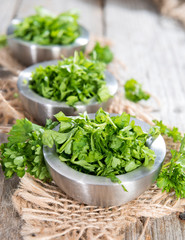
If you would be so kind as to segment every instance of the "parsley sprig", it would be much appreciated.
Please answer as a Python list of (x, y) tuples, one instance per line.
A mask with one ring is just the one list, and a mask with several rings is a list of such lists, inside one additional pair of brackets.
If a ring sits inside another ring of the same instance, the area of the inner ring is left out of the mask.
[(0, 149), (0, 162), (5, 175), (7, 178), (11, 178), (15, 173), (20, 177), (24, 176), (26, 171), (32, 175), (44, 181), (47, 181), (51, 179), (50, 175), (46, 167), (44, 160), (42, 149), (43, 144), (42, 141), (42, 135), (46, 129), (51, 129), (56, 126), (57, 122), (51, 122), (51, 120), (47, 121), (45, 128), (38, 125), (34, 124), (25, 118), (26, 119), (17, 120), (15, 125), (14, 125), (9, 133), (8, 142), (1, 144)]
[(99, 42), (96, 42), (96, 43), (93, 49), (90, 53), (89, 55), (92, 59), (100, 61), (105, 63), (108, 64), (111, 62), (112, 62), (113, 58), (114, 58), (113, 54), (108, 45), (104, 46), (101, 46)]
[(177, 197), (178, 198), (185, 198), (185, 135), (181, 142), (181, 146), (179, 151), (173, 150), (171, 150), (172, 157), (170, 162), (163, 165), (161, 171), (157, 180), (157, 186), (162, 189), (162, 191), (170, 192), (174, 190)]
[(157, 182), (157, 186), (162, 189), (163, 193), (164, 191), (168, 192), (175, 191), (176, 197), (179, 198), (185, 198), (185, 135), (184, 138), (175, 126), (171, 129), (166, 126), (162, 121), (155, 120), (153, 121), (155, 124), (155, 128), (157, 127), (162, 135), (165, 135), (173, 139), (174, 142), (178, 142), (177, 141), (181, 142), (180, 151), (174, 150), (172, 148), (171, 153), (172, 156), (171, 161), (163, 165), (158, 177)]
[(179, 131), (177, 127), (173, 127), (172, 129), (168, 128), (162, 121), (161, 119), (161, 121), (155, 120), (153, 120), (153, 121), (157, 127), (159, 127), (161, 134), (165, 135), (172, 138), (174, 142), (181, 141), (182, 139), (181, 133)]
[(125, 93), (125, 97), (129, 100), (135, 102), (139, 102), (141, 100), (148, 100), (150, 98), (150, 94), (145, 92), (142, 88), (142, 85), (139, 83), (134, 79), (130, 79), (129, 81), (128, 79), (124, 85)]

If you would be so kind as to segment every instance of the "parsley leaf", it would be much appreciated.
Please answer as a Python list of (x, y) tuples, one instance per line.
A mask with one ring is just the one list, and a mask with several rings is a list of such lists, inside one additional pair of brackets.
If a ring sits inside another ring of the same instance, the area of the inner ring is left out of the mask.
[(162, 134), (172, 138), (174, 142), (181, 141), (182, 139), (181, 133), (179, 132), (177, 127), (173, 127), (173, 129), (168, 128), (165, 124), (164, 125), (161, 119), (161, 121), (155, 120), (152, 121), (155, 123), (155, 124), (159, 129), (161, 133)]
[(90, 53), (89, 55), (92, 59), (97, 60), (103, 62), (107, 64), (111, 62), (112, 62), (113, 58), (113, 54), (109, 47), (110, 46), (101, 46), (99, 42), (96, 42), (96, 43), (93, 49)]
[(177, 198), (185, 198), (185, 135), (183, 138), (178, 130), (178, 128), (174, 127), (171, 129), (164, 125), (162, 121), (154, 120), (153, 121), (155, 124), (154, 128), (158, 128), (158, 131), (162, 134), (172, 138), (174, 142), (179, 141), (181, 142), (180, 150), (178, 151), (172, 149), (171, 152), (172, 157), (170, 161), (170, 162), (167, 163), (163, 165), (158, 177), (157, 182), (157, 186), (162, 189), (163, 193), (164, 191), (168, 192), (175, 191)]
[(150, 94), (149, 94), (144, 91), (143, 92), (142, 85), (138, 83), (135, 79), (131, 79), (127, 81), (126, 82), (124, 86), (125, 92), (125, 97), (129, 100), (135, 102), (139, 102), (141, 100), (148, 100), (150, 98)]
[(76, 102), (81, 102), (87, 104), (91, 101), (95, 100), (99, 102), (103, 102), (108, 100), (111, 96), (108, 89), (105, 81), (105, 77), (104, 73), (105, 69), (105, 64), (97, 61), (86, 59), (82, 52), (79, 55), (76, 51), (73, 57), (66, 58), (62, 61), (58, 61), (58, 65), (52, 65), (45, 67), (39, 66), (32, 74), (32, 78), (29, 84), (30, 88), (41, 96), (56, 101), (64, 102), (70, 106), (75, 106)]
[(170, 192), (174, 190), (177, 197), (178, 198), (185, 198), (185, 136), (184, 136), (181, 142), (180, 150), (179, 152), (175, 150), (171, 150), (172, 157), (170, 162), (164, 165), (163, 166), (157, 180), (157, 186), (162, 189), (162, 191)]
[(45, 129), (51, 129), (56, 126), (56, 122), (51, 122), (51, 120), (47, 120), (46, 128), (44, 128), (38, 125), (31, 123), (28, 119), (24, 118), (26, 119), (17, 120), (15, 126), (14, 124), (9, 134), (8, 141), (10, 142), (1, 144), (0, 149), (0, 158), (1, 158), (0, 162), (5, 175), (8, 178), (12, 177), (16, 173), (19, 177), (23, 177), (26, 171), (32, 175), (44, 181), (47, 181), (51, 179), (50, 175), (46, 167), (44, 160), (42, 149), (43, 144), (42, 141), (42, 135)]

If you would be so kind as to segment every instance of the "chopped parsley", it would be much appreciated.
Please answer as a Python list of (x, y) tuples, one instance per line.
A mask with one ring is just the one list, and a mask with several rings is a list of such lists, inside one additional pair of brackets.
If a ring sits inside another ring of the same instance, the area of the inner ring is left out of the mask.
[(139, 102), (141, 100), (148, 100), (150, 98), (150, 94), (149, 94), (144, 91), (143, 92), (142, 85), (139, 83), (134, 79), (129, 79), (131, 80), (127, 80), (124, 86), (125, 92), (125, 97), (129, 100), (135, 102)]
[(65, 58), (63, 61), (59, 61), (57, 65), (52, 65), (45, 67), (39, 66), (32, 74), (31, 81), (29, 81), (29, 87), (41, 96), (55, 101), (64, 102), (70, 106), (75, 106), (75, 103), (80, 102), (84, 104), (88, 104), (91, 101), (103, 102), (108, 100), (111, 96), (105, 81), (105, 64), (101, 62), (93, 60), (88, 59), (84, 56), (82, 52), (80, 53), (75, 52), (74, 57)]
[(96, 43), (93, 49), (90, 53), (89, 55), (91, 58), (105, 63), (108, 64), (111, 62), (112, 62), (113, 58), (114, 57), (112, 52), (109, 47), (110, 46), (105, 45), (107, 46), (101, 46), (99, 42), (96, 42)]

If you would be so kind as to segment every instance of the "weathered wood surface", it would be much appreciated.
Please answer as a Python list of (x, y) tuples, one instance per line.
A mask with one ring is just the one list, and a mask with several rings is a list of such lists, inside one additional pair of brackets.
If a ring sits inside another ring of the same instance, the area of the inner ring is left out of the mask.
[(184, 122), (185, 116), (185, 83), (184, 79), (185, 73), (185, 49), (184, 45), (185, 39), (185, 29), (180, 26), (177, 22), (159, 15), (151, 0), (107, 0), (104, 10), (104, 17), (106, 25), (106, 29), (105, 32), (107, 37), (113, 39), (114, 43), (114, 47), (113, 48), (116, 56), (120, 58), (125, 64), (127, 68), (123, 75), (123, 79), (126, 80), (131, 77), (135, 77), (139, 81), (143, 83), (146, 89), (158, 97), (161, 103), (161, 107), (153, 115), (163, 120), (168, 124), (172, 126), (176, 125), (183, 131), (185, 131), (185, 126)]
[[(93, 34), (100, 35), (104, 35), (112, 40), (114, 44), (113, 49), (115, 55), (125, 63), (126, 69), (122, 74), (123, 81), (133, 77), (144, 84), (144, 87), (158, 97), (161, 102), (160, 108), (156, 105), (156, 111), (152, 114), (172, 126), (175, 125), (185, 132), (185, 126), (184, 122), (185, 116), (185, 83), (184, 79), (185, 73), (185, 30), (177, 23), (172, 20), (159, 15), (151, 0), (92, 0), (72, 0), (68, 1), (64, 0), (31, 0), (33, 1), (25, 0), (0, 0), (0, 7), (1, 11), (0, 20), (0, 33), (4, 33), (12, 17), (24, 17), (34, 12), (34, 6), (42, 5), (57, 13), (74, 7), (80, 9), (81, 15), (81, 21)], [(20, 234), (21, 221), (13, 207), (11, 201), (12, 193), (18, 184), (18, 179), (5, 180), (0, 169), (0, 240), (12, 239), (16, 240), (21, 239)], [(185, 222), (179, 219), (178, 214), (159, 219), (150, 219), (144, 235), (141, 239), (154, 240), (181, 240), (185, 239)], [(143, 218), (129, 228), (125, 233), (124, 239), (131, 240), (137, 240), (141, 233), (146, 220)], [(149, 104), (155, 103), (150, 100)]]

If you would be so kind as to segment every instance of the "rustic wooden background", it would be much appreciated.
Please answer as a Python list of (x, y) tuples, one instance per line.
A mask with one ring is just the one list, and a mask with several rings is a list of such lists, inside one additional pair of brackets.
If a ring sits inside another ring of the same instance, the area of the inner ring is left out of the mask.
[[(151, 100), (146, 104), (154, 106), (155, 110), (153, 113), (154, 117), (161, 119), (167, 124), (173, 126), (178, 126), (180, 130), (185, 132), (185, 123), (184, 125), (185, 114), (185, 29), (178, 23), (173, 20), (160, 15), (152, 1), (153, 0), (51, 0), (0, 0), (0, 34), (5, 33), (10, 20), (15, 17), (24, 17), (34, 13), (34, 7), (41, 5), (56, 13), (62, 12), (71, 8), (76, 8), (80, 10), (80, 22), (93, 34), (99, 36), (104, 36), (111, 39), (114, 44), (112, 48), (116, 56), (125, 63), (126, 67), (122, 74), (122, 79), (126, 80), (132, 76), (143, 84), (144, 88), (160, 99), (161, 106), (155, 106), (155, 102)], [(18, 181), (16, 177), (10, 180), (5, 180), (0, 169), (0, 240), (16, 240), (21, 239), (20, 234), (21, 220), (12, 206), (11, 199), (12, 193), (17, 185)], [(141, 239), (154, 240), (185, 240), (185, 222), (179, 219), (178, 214), (173, 215), (157, 220), (151, 219), (147, 225), (146, 232)], [(139, 219), (137, 223), (132, 225), (125, 233), (125, 239), (130, 240), (137, 240), (141, 233), (146, 219)], [(10, 73), (0, 67), (0, 78)]]

